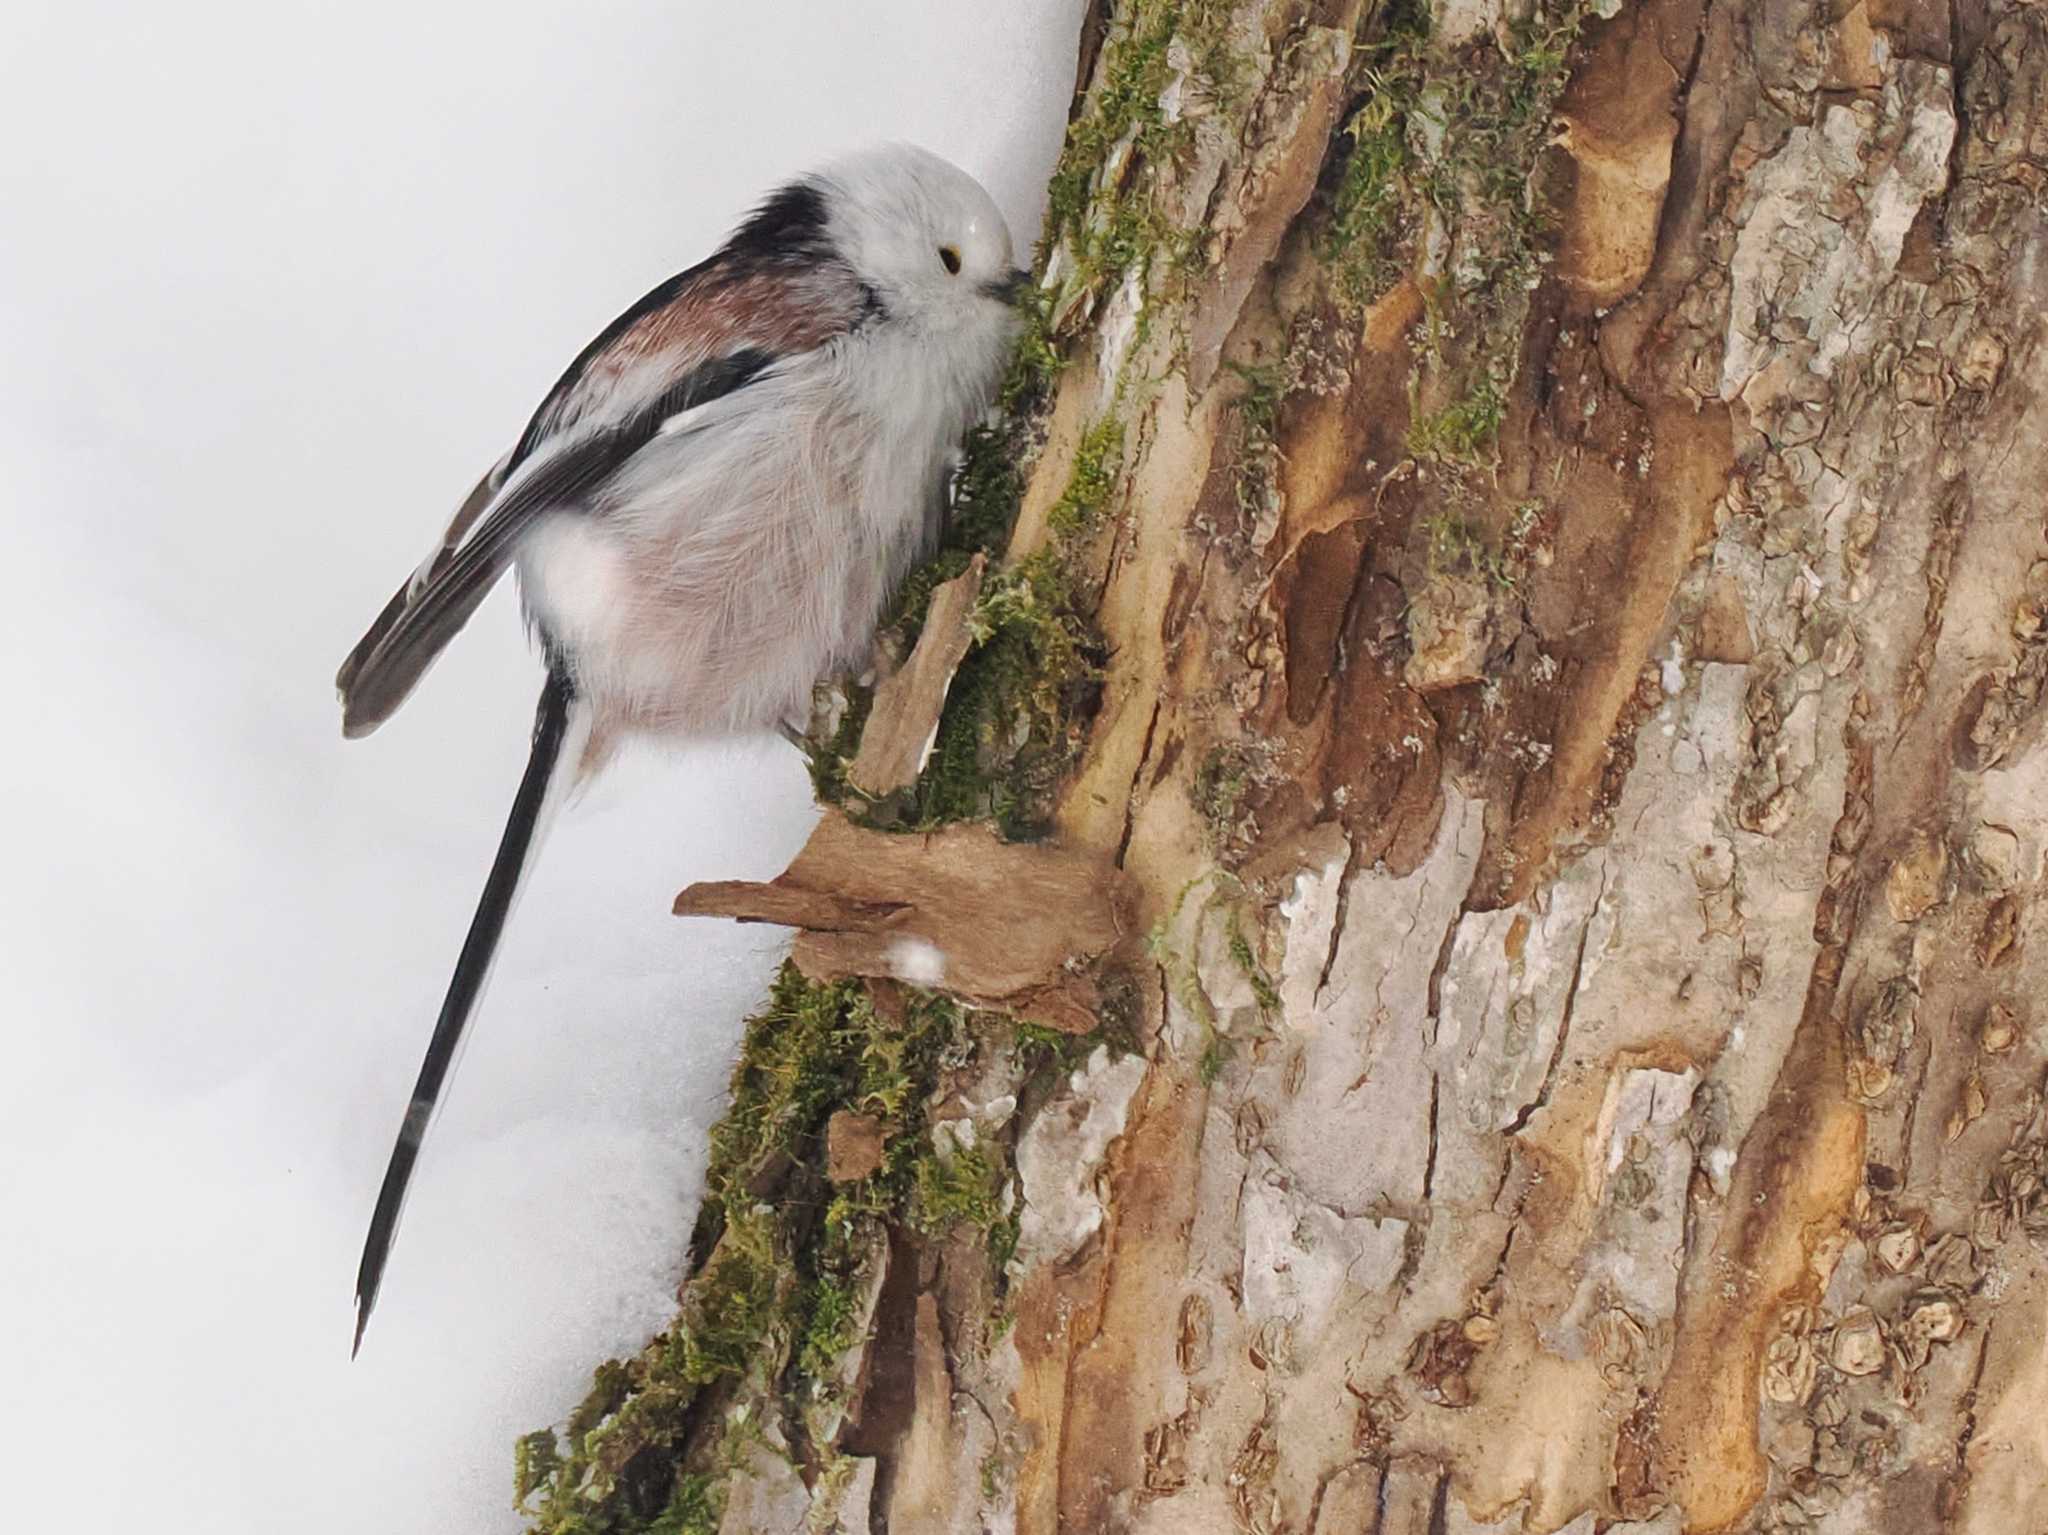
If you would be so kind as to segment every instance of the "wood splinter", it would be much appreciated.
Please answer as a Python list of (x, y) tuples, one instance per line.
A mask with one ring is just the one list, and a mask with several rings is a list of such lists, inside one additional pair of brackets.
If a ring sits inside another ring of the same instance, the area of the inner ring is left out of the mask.
[(719, 881), (694, 884), (676, 896), (674, 913), (789, 925), (800, 930), (791, 954), (802, 973), (820, 982), (853, 977), (887, 977), (942, 990), (974, 1006), (995, 1009), (1065, 1032), (1084, 1032), (1097, 1026), (1100, 997), (1089, 968), (1133, 930), (1130, 900), (1121, 872), (1090, 854), (1043, 844), (1006, 844), (986, 827), (960, 823), (920, 836), (862, 830), (835, 811), (827, 813), (788, 870), (771, 882)]
[(917, 643), (903, 666), (877, 684), (873, 705), (856, 754), (847, 771), (848, 783), (871, 799), (880, 799), (914, 784), (934, 743), (951, 681), (972, 643), (972, 619), (981, 589), (987, 558), (977, 553), (964, 573), (934, 589)]

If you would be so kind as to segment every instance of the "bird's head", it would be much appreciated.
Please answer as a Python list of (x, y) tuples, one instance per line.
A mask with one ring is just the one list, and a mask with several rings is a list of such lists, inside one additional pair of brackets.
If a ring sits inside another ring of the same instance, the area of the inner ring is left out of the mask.
[(870, 287), (888, 319), (906, 324), (933, 343), (997, 355), (1005, 348), (1017, 324), (1017, 303), (1030, 275), (1014, 266), (1011, 234), (992, 198), (974, 178), (937, 155), (911, 145), (890, 145), (843, 159), (819, 175), (832, 242), (863, 283)]

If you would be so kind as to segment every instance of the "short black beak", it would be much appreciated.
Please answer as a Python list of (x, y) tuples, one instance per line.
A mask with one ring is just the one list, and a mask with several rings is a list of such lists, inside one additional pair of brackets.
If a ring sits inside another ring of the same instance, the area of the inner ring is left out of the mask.
[(1030, 287), (1032, 279), (1030, 271), (1021, 269), (1014, 269), (1004, 277), (987, 281), (982, 286), (984, 293), (1007, 304), (1015, 304)]

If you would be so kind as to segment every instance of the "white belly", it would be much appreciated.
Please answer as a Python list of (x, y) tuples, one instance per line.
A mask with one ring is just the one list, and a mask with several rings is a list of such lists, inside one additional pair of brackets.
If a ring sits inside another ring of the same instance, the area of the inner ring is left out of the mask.
[(599, 505), (551, 514), (522, 541), (518, 564), (523, 601), (538, 630), (564, 653), (595, 716), (592, 753), (601, 756), (627, 734), (699, 737), (755, 732), (807, 716), (812, 687), (822, 676), (864, 665), (883, 602), (921, 551), (955, 421), (933, 420), (914, 447), (901, 432), (884, 435), (850, 425), (844, 414), (769, 397), (697, 430), (660, 437), (637, 454)]

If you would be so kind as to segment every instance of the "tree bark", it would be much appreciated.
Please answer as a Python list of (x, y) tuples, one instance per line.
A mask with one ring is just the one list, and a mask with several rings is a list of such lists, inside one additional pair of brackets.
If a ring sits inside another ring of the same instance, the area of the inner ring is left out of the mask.
[[(1652, 0), (1369, 10), (1358, 0), (1118, 0), (1092, 21), (1044, 258), (1057, 379), (1006, 440), (1034, 447), (1004, 568), (1060, 571), (1093, 679), (1056, 702), (1070, 748), (1045, 802), (1061, 880), (1100, 883), (1095, 903), (991, 871), (944, 919), (1038, 975), (965, 991), (977, 1007), (1040, 991), (1110, 1015), (1102, 1044), (950, 1013), (907, 1111), (872, 1084), (806, 1101), (810, 1139), (722, 1163), (776, 1223), (758, 1230), (721, 1194), (675, 1331), (609, 1377), (530, 1477), (537, 1528), (1403, 1535), (1476, 1530), (2048, 1530), (2048, 1127), (2041, 890), (2048, 875), (2048, 413), (2041, 315), (2048, 295), (2048, 15), (2025, 4)], [(939, 917), (932, 973), (808, 934), (816, 981), (879, 977), (834, 1016), (919, 1051), (930, 1003), (883, 977), (948, 991)], [(916, 860), (848, 852), (920, 817), (854, 796), (867, 829), (827, 822), (865, 912), (916, 906)], [(823, 1216), (826, 1114), (842, 1140), (902, 1136), (901, 1194)], [(722, 1371), (709, 1341), (749, 1242), (800, 1277), (766, 1284), (757, 1355)], [(804, 915), (758, 888), (695, 893), (690, 909)], [(833, 1285), (854, 1319), (806, 1355)]]

